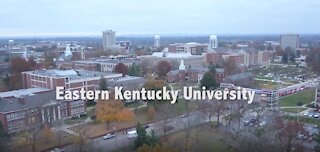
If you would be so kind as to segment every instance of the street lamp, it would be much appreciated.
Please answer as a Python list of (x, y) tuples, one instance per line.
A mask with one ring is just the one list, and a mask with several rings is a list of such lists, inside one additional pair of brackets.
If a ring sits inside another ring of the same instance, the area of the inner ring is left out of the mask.
[(117, 149), (117, 138), (116, 131), (116, 127), (114, 125), (113, 129), (115, 137), (115, 141), (116, 151)]

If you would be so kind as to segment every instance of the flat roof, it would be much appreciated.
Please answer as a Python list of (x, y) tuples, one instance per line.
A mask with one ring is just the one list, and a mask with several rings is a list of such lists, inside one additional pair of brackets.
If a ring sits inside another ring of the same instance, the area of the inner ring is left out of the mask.
[(24, 96), (27, 95), (33, 95), (40, 92), (45, 92), (51, 90), (47, 88), (43, 88), (37, 87), (38, 88), (34, 88), (22, 89), (16, 90), (4, 92), (0, 92), (0, 98), (18, 97)]
[(55, 69), (51, 69), (49, 70), (45, 70), (29, 71), (25, 73), (29, 73), (42, 76), (53, 77), (69, 78), (69, 80), (74, 80), (88, 78), (98, 77), (102, 76), (106, 76), (119, 75), (114, 73), (108, 72), (91, 71), (85, 70), (65, 70)]

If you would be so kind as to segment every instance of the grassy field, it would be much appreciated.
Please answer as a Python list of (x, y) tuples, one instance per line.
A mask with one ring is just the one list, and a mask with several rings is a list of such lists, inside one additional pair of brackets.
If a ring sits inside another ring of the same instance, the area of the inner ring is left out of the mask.
[(306, 89), (308, 90), (304, 90), (298, 93), (296, 93), (292, 95), (286, 96), (288, 97), (284, 97), (279, 100), (279, 106), (297, 106), (297, 105), (300, 101), (303, 104), (307, 104), (313, 101), (314, 101), (315, 95), (315, 89)]
[[(221, 130), (216, 129), (212, 128), (208, 124), (206, 125), (202, 125), (191, 129), (190, 138), (189, 146), (190, 150), (195, 152), (198, 151), (216, 151), (231, 152), (236, 151), (232, 147), (233, 140), (230, 134)], [(186, 136), (185, 131), (179, 131), (181, 132), (174, 133), (161, 138), (161, 144), (165, 146), (173, 147), (179, 151), (185, 151), (186, 145), (185, 146)]]
[(283, 108), (285, 109), (281, 109), (281, 111), (293, 113), (298, 113), (298, 111), (301, 112), (308, 109), (309, 108), (299, 108), (301, 109), (295, 108)]

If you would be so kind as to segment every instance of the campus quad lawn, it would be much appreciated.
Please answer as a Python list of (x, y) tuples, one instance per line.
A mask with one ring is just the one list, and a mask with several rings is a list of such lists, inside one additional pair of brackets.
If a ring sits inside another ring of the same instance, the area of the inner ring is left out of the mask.
[(308, 90), (304, 90), (298, 93), (293, 94), (282, 98), (280, 98), (279, 102), (279, 106), (297, 106), (297, 105), (300, 101), (303, 104), (307, 104), (313, 101), (314, 101), (315, 95), (315, 89), (306, 89)]

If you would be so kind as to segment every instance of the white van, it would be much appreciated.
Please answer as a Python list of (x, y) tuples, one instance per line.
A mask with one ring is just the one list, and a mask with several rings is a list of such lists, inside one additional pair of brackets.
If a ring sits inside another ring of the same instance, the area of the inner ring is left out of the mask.
[(132, 131), (127, 132), (128, 138), (133, 138), (137, 137), (137, 131), (136, 130), (132, 130)]

